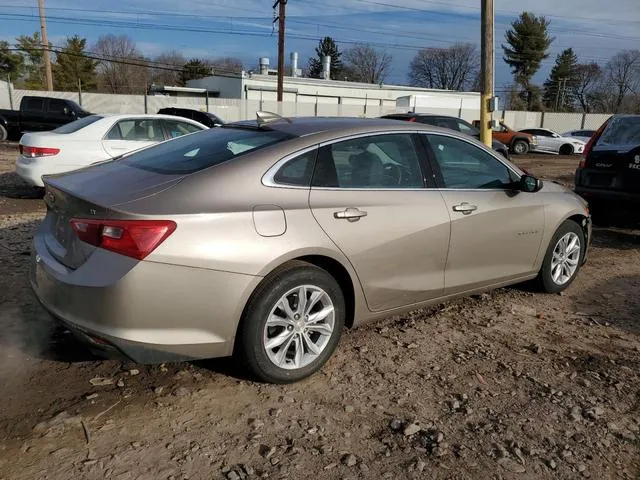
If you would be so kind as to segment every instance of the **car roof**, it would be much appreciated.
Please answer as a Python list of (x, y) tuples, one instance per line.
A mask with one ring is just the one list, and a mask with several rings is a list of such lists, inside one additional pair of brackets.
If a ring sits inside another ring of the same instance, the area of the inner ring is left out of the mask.
[[(158, 114), (112, 114), (108, 113), (106, 114), (94, 114), (97, 116), (113, 120), (134, 119), (166, 119), (175, 121), (177, 117), (172, 115)], [(198, 122), (194, 120), (182, 117), (181, 116), (181, 120), (197, 124)]]
[(225, 127), (231, 128), (236, 127), (278, 131), (301, 137), (318, 134), (324, 134), (335, 137), (337, 133), (347, 135), (392, 130), (405, 131), (409, 128), (413, 130), (420, 130), (428, 132), (441, 132), (450, 134), (451, 130), (424, 124), (411, 123), (409, 127), (407, 122), (393, 119), (346, 117), (297, 117), (289, 119), (280, 119), (264, 124), (260, 127), (256, 121), (244, 121), (225, 124)]
[(402, 112), (400, 113), (396, 113), (388, 114), (382, 117), (383, 118), (395, 116), (400, 116), (405, 117), (416, 118), (420, 117), (425, 118), (441, 118), (460, 119), (459, 117), (448, 115), (438, 114), (424, 113), (406, 112), (406, 113)]

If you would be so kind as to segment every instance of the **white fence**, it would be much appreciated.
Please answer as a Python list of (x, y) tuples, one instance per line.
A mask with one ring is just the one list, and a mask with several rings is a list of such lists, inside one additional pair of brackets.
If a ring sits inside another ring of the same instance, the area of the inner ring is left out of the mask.
[[(162, 107), (179, 106), (211, 112), (228, 122), (255, 118), (255, 112), (259, 110), (275, 112), (285, 116), (327, 116), (374, 117), (405, 110), (399, 110), (394, 107), (382, 106), (372, 100), (366, 105), (332, 104), (319, 102), (285, 102), (281, 104), (271, 101), (194, 97), (179, 97), (63, 92), (50, 92), (23, 90), (9, 90), (0, 89), (0, 108), (18, 108), (22, 97), (28, 95), (42, 95), (73, 100), (81, 104), (84, 109), (96, 113), (155, 113)], [(494, 118), (502, 118), (506, 124), (515, 129), (532, 128), (547, 128), (561, 132), (578, 129), (597, 129), (610, 115), (597, 114), (502, 111), (494, 113)], [(479, 118), (479, 110), (449, 108), (445, 109), (422, 109), (418, 112), (458, 116), (470, 122)]]

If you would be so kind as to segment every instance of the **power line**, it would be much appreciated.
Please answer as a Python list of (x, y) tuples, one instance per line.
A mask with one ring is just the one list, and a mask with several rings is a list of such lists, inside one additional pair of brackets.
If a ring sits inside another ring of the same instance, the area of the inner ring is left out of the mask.
[[(226, 19), (231, 21), (235, 19), (241, 20), (250, 19), (266, 19), (266, 17), (248, 16), (213, 15), (199, 14), (192, 14), (176, 12), (147, 10), (123, 10), (125, 11), (88, 9), (65, 7), (51, 7), (50, 10), (99, 13), (130, 14), (149, 16), (162, 16), (198, 18)], [(637, 41), (640, 37), (616, 35), (585, 31), (583, 30), (563, 28), (562, 32), (570, 32), (578, 35), (596, 38), (606, 38)], [(433, 14), (433, 11), (418, 8), (399, 5), (373, 0), (355, 0), (362, 3), (388, 7), (397, 10), (409, 11)], [(348, 28), (344, 26), (329, 25), (289, 18), (292, 22), (325, 26), (330, 26), (333, 28)], [(31, 7), (20, 5), (0, 4), (0, 6), (21, 9), (30, 9)], [(379, 30), (370, 30), (356, 29), (349, 25), (349, 30), (364, 32), (375, 33), (379, 33)], [(423, 0), (434, 4), (452, 6), (448, 3), (429, 0)], [(361, 10), (338, 7), (332, 5), (331, 8), (340, 8), (346, 11), (361, 12)], [(411, 37), (404, 35), (408, 38), (427, 39), (436, 40), (435, 37)], [(599, 24), (604, 23), (598, 19), (594, 19), (585, 17), (576, 17), (572, 16), (572, 18), (583, 18), (589, 20), (597, 20)], [(480, 7), (474, 6), (468, 6), (468, 8), (479, 10)], [(253, 10), (243, 9), (240, 11), (256, 12)], [(505, 12), (514, 13), (518, 12), (506, 10), (500, 10)], [(447, 12), (435, 12), (446, 16)], [(640, 23), (640, 21), (627, 21), (629, 22)], [(504, 24), (511, 23), (505, 21)], [(407, 32), (410, 33), (419, 33), (417, 32)], [(456, 42), (447, 42), (452, 44)], [(443, 42), (440, 38), (438, 41)]]
[[(223, 35), (233, 35), (252, 36), (265, 38), (271, 35), (267, 33), (262, 33), (251, 30), (242, 30), (220, 29), (200, 27), (150, 23), (117, 21), (81, 19), (71, 17), (49, 16), (49, 23), (71, 24), (78, 25), (117, 27), (144, 30), (158, 30), (177, 31), (197, 33), (213, 33)], [(366, 42), (373, 47), (398, 49), (412, 51), (418, 51), (424, 48), (423, 46), (409, 44), (377, 42)], [(0, 13), (0, 19), (2, 17), (19, 21), (29, 21), (35, 18), (31, 15), (13, 14)], [(318, 41), (323, 35), (308, 35), (289, 33), (289, 38), (308, 41)], [(347, 39), (335, 38), (339, 43), (353, 45), (362, 43), (361, 39)], [(610, 59), (601, 57), (586, 57), (581, 57), (586, 60), (605, 61)], [(541, 62), (544, 64), (550, 64), (555, 63), (551, 60)], [(357, 32), (362, 29), (352, 28), (349, 30)]]

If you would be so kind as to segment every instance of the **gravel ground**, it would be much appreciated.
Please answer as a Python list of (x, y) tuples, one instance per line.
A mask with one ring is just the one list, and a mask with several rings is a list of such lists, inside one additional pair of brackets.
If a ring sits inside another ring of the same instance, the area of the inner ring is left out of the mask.
[[(337, 352), (321, 372), (300, 383), (283, 387), (251, 382), (228, 360), (148, 367), (96, 359), (51, 322), (30, 293), (27, 279), (29, 240), (44, 211), (35, 191), (22, 185), (12, 172), (16, 147), (0, 146), (0, 431), (0, 479), (243, 479), (247, 478), (328, 479), (509, 479), (640, 478), (640, 296), (640, 230), (596, 227), (590, 259), (573, 285), (562, 295), (535, 294), (528, 286), (503, 289), (346, 331)], [(532, 173), (570, 185), (578, 157), (526, 156), (515, 160)]]

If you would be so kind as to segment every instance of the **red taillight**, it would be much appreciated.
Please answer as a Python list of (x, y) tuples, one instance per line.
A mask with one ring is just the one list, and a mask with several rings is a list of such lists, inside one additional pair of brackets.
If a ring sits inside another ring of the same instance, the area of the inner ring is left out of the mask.
[(36, 157), (53, 156), (57, 155), (61, 150), (56, 148), (38, 147), (27, 146), (20, 144), (19, 146), (19, 150), (22, 155), (26, 157), (34, 158)]
[(602, 124), (599, 128), (592, 136), (587, 143), (583, 151), (582, 158), (579, 165), (579, 168), (584, 168), (586, 164), (586, 160), (589, 154), (595, 143), (599, 138), (601, 136), (609, 121), (609, 119)]
[(417, 121), (416, 118), (417, 117), (411, 117), (407, 120), (410, 122), (415, 122)]
[(165, 239), (175, 231), (176, 227), (175, 222), (166, 220), (99, 220), (74, 218), (70, 222), (73, 229), (81, 240), (94, 246), (140, 260), (146, 257), (162, 243)]

